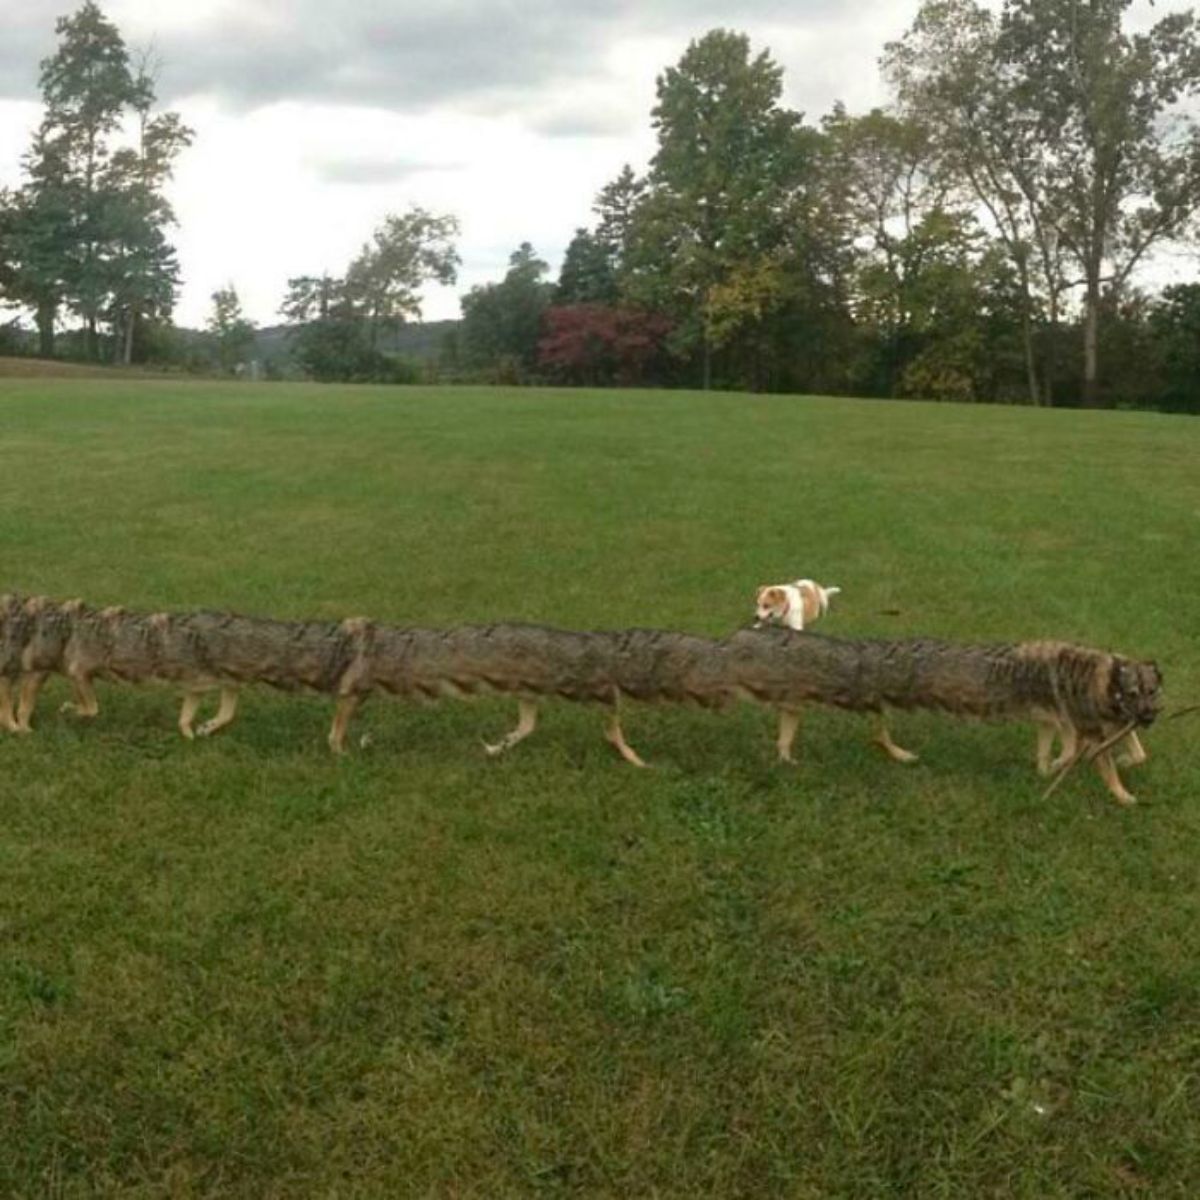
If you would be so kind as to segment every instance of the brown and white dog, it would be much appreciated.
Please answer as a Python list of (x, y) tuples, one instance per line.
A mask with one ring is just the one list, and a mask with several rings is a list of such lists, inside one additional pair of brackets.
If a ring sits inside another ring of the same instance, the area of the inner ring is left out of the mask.
[(825, 587), (809, 579), (800, 579), (788, 584), (763, 586), (758, 589), (756, 596), (757, 625), (773, 622), (781, 623), (794, 630), (802, 630), (827, 612), (832, 597), (840, 593), (841, 589), (835, 586)]
[[(756, 593), (756, 628), (771, 624), (781, 624), (795, 631), (802, 631), (828, 612), (831, 598), (842, 590), (835, 586), (825, 587), (809, 579), (800, 579), (788, 584), (762, 586)], [(895, 761), (909, 763), (917, 761), (917, 756), (894, 742), (887, 727), (885, 715), (880, 713), (874, 741)], [(800, 718), (796, 711), (783, 710), (781, 714), (777, 744), (780, 760), (791, 763), (791, 746)]]

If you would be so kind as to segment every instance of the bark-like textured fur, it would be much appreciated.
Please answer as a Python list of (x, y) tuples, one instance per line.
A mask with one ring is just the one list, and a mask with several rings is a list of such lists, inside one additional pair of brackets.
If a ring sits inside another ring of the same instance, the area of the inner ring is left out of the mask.
[(819, 634), (761, 630), (739, 632), (721, 644), (725, 679), (761, 703), (789, 705), (814, 702), (857, 711), (879, 712), (885, 708), (937, 710), (980, 719), (1062, 719), (1086, 736), (1098, 736), (1114, 724), (1151, 724), (1160, 708), (1160, 676), (1154, 664), (1137, 662), (1099, 650), (1053, 641), (983, 645), (961, 644), (922, 638), (890, 640), (829, 638)]
[[(624, 741), (615, 712), (620, 699), (694, 704), (714, 709), (744, 699), (792, 714), (808, 703), (881, 714), (887, 709), (932, 709), (982, 719), (1027, 719), (1060, 734), (1066, 746), (1097, 744), (1125, 725), (1149, 726), (1159, 712), (1161, 679), (1156, 665), (1058, 641), (969, 646), (931, 639), (846, 639), (776, 628), (746, 629), (720, 640), (652, 629), (581, 632), (513, 623), (430, 629), (383, 626), (360, 618), (337, 622), (284, 621), (208, 611), (147, 614), (9, 595), (0, 597), (0, 724), (26, 730), (40, 684), (51, 671), (67, 675), (76, 691), (77, 711), (92, 716), (98, 710), (90, 683), (96, 677), (135, 682), (154, 680), (180, 685), (187, 692), (180, 725), (187, 737), (200, 691), (222, 687), (222, 710), (207, 732), (232, 720), (238, 685), (252, 683), (328, 694), (340, 700), (330, 743), (340, 750), (348, 721), (360, 702), (375, 691), (413, 700), (500, 692), (522, 701), (521, 725), (495, 750), (511, 745), (531, 733), (536, 720), (533, 700), (545, 697), (606, 704), (612, 709), (608, 736), (631, 762), (641, 762)], [(19, 676), (21, 695), (14, 726), (10, 689)]]
[(375, 690), (403, 698), (431, 699), (492, 693), (554, 697), (578, 701), (604, 701), (613, 699), (611, 635), (569, 631), (529, 624), (501, 624), (435, 629), (390, 627), (360, 621), (354, 630), (355, 656), (338, 689), (341, 694), (364, 696)]

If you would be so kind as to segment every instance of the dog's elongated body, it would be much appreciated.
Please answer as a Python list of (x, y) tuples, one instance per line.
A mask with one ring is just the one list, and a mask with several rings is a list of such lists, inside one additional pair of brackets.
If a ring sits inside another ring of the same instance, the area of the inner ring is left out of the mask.
[(27, 606), (27, 598), (15, 593), (0, 594), (0, 727), (10, 732), (17, 731), (17, 721), (13, 706), (22, 671), (22, 655), (28, 639), (32, 615)]
[[(1149, 726), (1161, 707), (1161, 676), (1155, 664), (1135, 661), (1099, 650), (1053, 641), (968, 646), (931, 639), (869, 640), (833, 639), (814, 634), (764, 630), (737, 634), (727, 641), (736, 662), (729, 672), (756, 700), (793, 712), (800, 704), (814, 702), (857, 711), (881, 713), (887, 708), (937, 710), (969, 718), (1030, 720), (1039, 727), (1038, 766), (1045, 773), (1072, 759), (1080, 747), (1098, 747), (1125, 725)], [(1120, 780), (1111, 751), (1105, 751), (1096, 758), (1097, 769), (1112, 794), (1121, 804), (1134, 801)], [(1064, 740), (1063, 756), (1055, 763), (1048, 762), (1050, 739), (1057, 732)], [(1134, 730), (1130, 737), (1130, 763), (1143, 762), (1145, 755)]]
[(561, 630), (540, 625), (512, 623), (439, 629), (405, 628), (359, 622), (354, 631), (355, 655), (339, 686), (339, 701), (329, 739), (333, 751), (342, 752), (349, 720), (373, 690), (401, 698), (421, 700), (489, 694), (513, 695), (519, 699), (518, 725), (496, 744), (484, 746), (496, 755), (521, 741), (536, 729), (537, 698), (546, 697), (607, 704), (612, 710), (606, 735), (628, 761), (643, 765), (621, 734), (617, 710), (619, 696), (613, 679), (613, 634)]
[[(799, 632), (804, 631), (818, 619), (828, 613), (832, 598), (842, 592), (837, 586), (824, 586), (810, 579), (798, 579), (788, 584), (761, 586), (756, 593), (756, 628), (772, 625), (781, 626)], [(791, 749), (798, 726), (800, 713), (796, 707), (781, 707), (777, 743), (780, 761), (793, 762)], [(895, 762), (912, 763), (917, 762), (917, 755), (897, 745), (892, 738), (882, 709), (878, 715), (873, 739)]]
[(82, 717), (96, 717), (99, 707), (92, 683), (97, 678), (136, 683), (157, 682), (181, 686), (184, 693), (178, 724), (181, 732), (188, 740), (195, 736), (193, 721), (204, 692), (221, 689), (221, 700), (217, 715), (201, 727), (200, 733), (210, 734), (230, 723), (236, 710), (237, 693), (228, 674), (215, 664), (204, 629), (196, 625), (195, 618), (204, 614), (138, 613), (115, 607), (97, 611), (81, 608), (74, 612), (71, 635), (65, 648), (63, 667), (77, 698), (70, 708)]
[(185, 691), (178, 724), (185, 737), (194, 737), (193, 721), (203, 693), (219, 689), (222, 695), (216, 715), (197, 730), (203, 735), (214, 733), (231, 722), (236, 712), (239, 684), (260, 683), (279, 689), (334, 694), (353, 654), (352, 622), (283, 621), (208, 611), (146, 614), (118, 608), (94, 609), (77, 600), (58, 605), (40, 596), (24, 604), (23, 645), (20, 658), (21, 680), (15, 727), (28, 732), (39, 691), (50, 672), (62, 673), (70, 681), (75, 699), (68, 707), (82, 717), (94, 717), (100, 711), (92, 682), (98, 678), (137, 683), (154, 681), (178, 685)]
[(342, 678), (353, 660), (358, 621), (289, 621), (202, 610), (173, 617), (171, 632), (179, 643), (196, 647), (194, 672), (179, 723), (188, 737), (192, 718), (201, 691), (218, 685), (221, 689), (221, 701), (217, 714), (198, 728), (201, 735), (208, 736), (229, 724), (236, 714), (239, 686), (260, 683), (278, 690), (336, 695)]
[(180, 616), (191, 636), (204, 647), (205, 665), (234, 683), (260, 683), (279, 690), (335, 694), (340, 680), (353, 658), (355, 622), (284, 620), (219, 612), (199, 611)]
[(59, 605), (42, 596), (27, 602), (16, 727), (27, 733), (40, 690), (50, 672), (64, 674), (71, 684), (74, 701), (63, 708), (85, 718), (95, 717), (100, 710), (93, 683), (97, 677), (135, 683), (158, 682), (180, 685), (185, 693), (178, 726), (187, 738), (195, 735), (191, 724), (203, 693), (221, 687), (222, 693), (219, 715), (206, 725), (216, 729), (229, 722), (236, 704), (236, 694), (207, 663), (203, 636), (191, 629), (186, 616), (165, 613), (145, 614), (114, 607), (96, 610), (75, 599)]
[[(969, 646), (932, 639), (840, 639), (779, 628), (744, 630), (718, 641), (672, 631), (647, 629), (577, 632), (530, 625), (500, 624), (439, 630), (363, 625), (356, 634), (357, 650), (339, 688), (339, 707), (329, 739), (335, 751), (343, 748), (347, 723), (358, 706), (373, 690), (418, 699), (498, 693), (519, 697), (519, 724), (489, 751), (499, 753), (527, 737), (536, 728), (537, 700), (543, 696), (603, 703), (612, 708), (607, 735), (630, 762), (642, 761), (625, 741), (616, 710), (621, 698), (650, 703), (687, 703), (715, 709), (743, 699), (781, 711), (780, 754), (789, 757), (801, 707), (810, 703), (881, 715), (888, 709), (932, 709), (970, 718), (1031, 720), (1039, 727), (1039, 768), (1052, 769), (1041, 749), (1043, 737), (1058, 732), (1064, 739), (1064, 757), (1083, 745), (1098, 745), (1124, 723), (1150, 724), (1158, 710), (1159, 678), (1156, 667), (1058, 641)], [(1114, 796), (1129, 802), (1110, 757), (1100, 756), (1097, 766)]]
[[(718, 708), (743, 699), (781, 712), (780, 754), (789, 757), (801, 707), (813, 703), (859, 712), (924, 709), (981, 719), (1027, 719), (1038, 727), (1038, 768), (1051, 772), (1091, 749), (1104, 784), (1121, 804), (1133, 801), (1120, 779), (1110, 743), (1128, 730), (1126, 763), (1146, 758), (1136, 731), (1153, 723), (1161, 705), (1161, 676), (1156, 665), (1056, 640), (972, 646), (931, 639), (840, 639), (784, 628), (744, 629), (720, 641), (666, 630), (573, 631), (519, 623), (424, 629), (378, 625), (361, 618), (344, 621), (284, 621), (216, 612), (146, 613), (9, 595), (0, 597), (0, 725), (27, 732), (39, 689), (50, 672), (64, 673), (73, 687), (75, 711), (89, 717), (98, 711), (93, 685), (95, 678), (174, 684), (185, 691), (179, 726), (188, 737), (200, 695), (220, 688), (221, 710), (200, 732), (213, 731), (233, 718), (239, 686), (254, 683), (290, 691), (312, 691), (338, 698), (329, 744), (342, 751), (348, 722), (361, 702), (375, 691), (415, 700), (497, 693), (518, 698), (519, 725), (489, 750), (497, 753), (526, 738), (536, 726), (537, 702), (546, 697), (604, 704), (610, 711), (606, 735), (629, 762), (644, 765), (621, 731), (618, 708), (622, 699)], [(1062, 754), (1051, 762), (1052, 739), (1062, 737)], [(18, 711), (12, 712), (12, 685), (19, 679)]]
[[(812, 703), (880, 715), (888, 709), (942, 711), (963, 717), (987, 720), (1029, 720), (1039, 727), (1039, 768), (1051, 771), (1074, 755), (1080, 746), (1097, 747), (1126, 724), (1150, 725), (1159, 711), (1161, 678), (1156, 666), (1060, 641), (967, 646), (933, 639), (839, 639), (785, 629), (742, 630), (718, 642), (666, 631), (632, 630), (600, 636), (599, 648), (609, 647), (613, 685), (619, 695), (650, 702), (686, 702), (717, 708), (740, 698), (779, 709), (784, 715), (779, 744), (780, 754), (789, 755), (800, 707)], [(1097, 756), (1097, 767), (1109, 791), (1123, 804), (1133, 801), (1120, 780), (1110, 751)], [(1056, 731), (1064, 740), (1064, 752), (1058, 763), (1048, 763), (1042, 744)], [(1145, 754), (1133, 733), (1130, 762), (1141, 761)]]
[(50, 673), (65, 673), (64, 662), (65, 649), (70, 637), (76, 612), (85, 607), (80, 599), (58, 604), (46, 596), (34, 596), (24, 602), (23, 618), (19, 626), (21, 640), (19, 693), (15, 719), (15, 730), (26, 733), (31, 731), (31, 719), (41, 687)]

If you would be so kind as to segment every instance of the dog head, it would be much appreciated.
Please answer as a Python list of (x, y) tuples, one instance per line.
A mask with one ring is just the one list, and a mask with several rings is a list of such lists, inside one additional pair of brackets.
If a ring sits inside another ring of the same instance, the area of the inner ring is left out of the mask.
[(1114, 660), (1109, 683), (1109, 701), (1115, 711), (1126, 721), (1133, 721), (1142, 726), (1148, 726), (1154, 722), (1161, 708), (1162, 702), (1161, 692), (1162, 676), (1157, 664), (1151, 661), (1139, 661), (1118, 657)]
[(760, 626), (771, 621), (783, 621), (787, 616), (791, 605), (785, 585), (770, 585), (759, 587), (756, 596), (756, 625)]

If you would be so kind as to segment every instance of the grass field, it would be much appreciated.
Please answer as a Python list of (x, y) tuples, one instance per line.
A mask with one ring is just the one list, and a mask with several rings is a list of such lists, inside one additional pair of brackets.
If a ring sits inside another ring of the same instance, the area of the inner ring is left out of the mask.
[[(1165, 1197), (1200, 1196), (1199, 718), (1162, 724), (1145, 738), (1151, 762), (1126, 777), (1144, 804), (1122, 811), (1083, 769), (1043, 803), (1028, 729), (901, 715), (894, 730), (923, 760), (900, 768), (867, 745), (864, 719), (818, 711), (804, 719), (795, 769), (772, 763), (772, 717), (759, 710), (630, 709), (626, 732), (655, 769), (637, 773), (608, 750), (598, 712), (550, 705), (539, 734), (498, 763), (478, 750), (513, 719), (509, 704), (369, 705), (357, 727), (374, 745), (340, 762), (325, 753), (326, 703), (255, 693), (221, 739), (188, 745), (176, 736), (172, 694), (101, 687), (102, 716), (86, 729), (57, 714), (62, 683), (48, 687), (36, 736), (0, 743), (0, 1195), (28, 1196)], [(664, 626), (716, 635), (748, 620), (754, 586), (804, 574), (844, 587), (825, 632), (993, 639), (1057, 635), (1159, 659), (1170, 708), (1200, 701), (1200, 422), (1153, 416), (732, 396), (9, 379), (0, 384), (1, 586), (139, 607), (219, 606), (283, 616), (370, 615), (402, 624), (527, 619), (574, 627)]]

